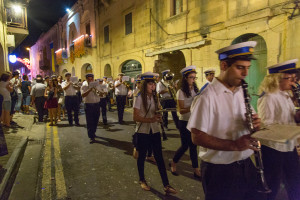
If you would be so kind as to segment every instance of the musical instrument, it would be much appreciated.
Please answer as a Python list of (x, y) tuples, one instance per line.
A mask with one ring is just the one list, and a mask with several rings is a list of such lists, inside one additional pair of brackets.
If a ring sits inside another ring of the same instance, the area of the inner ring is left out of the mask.
[(94, 93), (96, 95), (100, 97), (104, 97), (105, 93), (105, 91), (104, 93), (101, 89), (101, 91), (97, 90), (94, 86), (92, 89), (92, 90)]
[(154, 112), (158, 113), (169, 112), (175, 112), (178, 110), (175, 108), (167, 108), (165, 109), (157, 110)]
[(164, 78), (167, 83), (168, 83), (168, 87), (167, 87), (172, 99), (176, 102), (176, 94), (175, 85), (173, 81), (174, 75), (174, 73), (168, 72), (168, 73), (164, 75)]
[[(161, 113), (158, 111), (160, 111), (158, 107), (158, 96), (155, 90), (153, 90), (153, 96), (155, 103), (155, 111), (156, 109), (155, 113)], [(164, 122), (160, 121), (161, 130), (162, 130), (163, 141), (167, 140), (168, 139), (165, 132), (163, 125), (163, 123)]]
[(296, 84), (296, 88), (295, 86), (292, 86), (293, 99), (296, 106), (296, 108), (295, 106), (296, 111), (300, 110), (300, 84), (298, 83), (294, 83)]
[[(255, 160), (258, 178), (259, 181), (257, 185), (257, 191), (263, 193), (270, 193), (271, 191), (268, 186), (265, 179), (264, 173), (264, 169), (262, 159), (261, 146), (258, 140), (258, 146), (256, 147), (258, 150), (259, 151), (254, 151), (255, 156)], [(251, 99), (249, 94), (248, 91), (248, 85), (245, 80), (242, 80), (242, 87), (244, 96), (244, 100), (246, 108), (246, 113), (245, 113), (247, 125), (251, 135), (252, 134), (256, 131), (255, 130), (253, 123), (252, 114), (252, 109), (250, 103)]]

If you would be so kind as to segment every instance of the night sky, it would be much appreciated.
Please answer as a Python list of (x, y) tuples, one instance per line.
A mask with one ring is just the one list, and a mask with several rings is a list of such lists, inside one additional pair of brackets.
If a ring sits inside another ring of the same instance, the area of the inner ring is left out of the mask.
[(35, 44), (42, 32), (46, 32), (62, 17), (66, 14), (66, 8), (71, 8), (78, 0), (31, 0), (27, 8), (28, 20), (29, 34), (26, 39), (22, 42), (20, 46), (16, 48), (14, 52), (21, 57), (25, 54), (29, 55), (27, 50), (26, 52), (26, 47), (29, 47)]

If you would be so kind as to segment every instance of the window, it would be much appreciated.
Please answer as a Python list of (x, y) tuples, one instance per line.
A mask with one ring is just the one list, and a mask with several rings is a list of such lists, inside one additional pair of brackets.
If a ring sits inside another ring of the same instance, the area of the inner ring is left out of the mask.
[(183, 4), (182, 0), (170, 0), (170, 16), (172, 16), (180, 14), (183, 10)]
[(128, 13), (130, 14), (125, 15), (125, 34), (127, 35), (131, 33), (132, 33), (132, 13)]
[(104, 43), (108, 43), (109, 41), (109, 25), (108, 25), (104, 27)]
[(87, 33), (90, 37), (91, 33), (90, 28), (90, 23), (86, 24), (86, 35)]

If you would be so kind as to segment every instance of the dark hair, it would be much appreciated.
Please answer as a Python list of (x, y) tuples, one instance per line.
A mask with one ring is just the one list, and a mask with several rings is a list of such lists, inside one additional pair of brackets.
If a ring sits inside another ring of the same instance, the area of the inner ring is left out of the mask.
[[(191, 93), (187, 79), (188, 77), (191, 73), (197, 73), (195, 72), (191, 72), (186, 74), (182, 77), (181, 84), (181, 89), (187, 98), (191, 97)], [(194, 82), (193, 85), (195, 93), (198, 93), (199, 90), (197, 86), (196, 82)]]
[(229, 67), (237, 61), (239, 60), (246, 61), (256, 60), (256, 58), (252, 55), (241, 55), (243, 56), (238, 56), (231, 58), (229, 58), (221, 61), (225, 61), (227, 63), (228, 67)]
[(42, 83), (43, 81), (42, 77), (38, 76), (37, 75), (36, 82), (38, 83)]
[(23, 80), (28, 80), (28, 76), (27, 75), (23, 75), (22, 79), (23, 77)]
[[(155, 81), (153, 80), (144, 80), (142, 81), (141, 82), (141, 87), (140, 92), (142, 100), (143, 105), (146, 112), (148, 110), (147, 99), (147, 84), (151, 82), (155, 83)], [(156, 105), (154, 106), (157, 107), (157, 103), (158, 101), (157, 96), (155, 91), (155, 95), (152, 96), (157, 99), (154, 99)]]
[(2, 74), (0, 78), (0, 80), (5, 82), (8, 81), (9, 77), (10, 77), (11, 73), (5, 72), (3, 73)]

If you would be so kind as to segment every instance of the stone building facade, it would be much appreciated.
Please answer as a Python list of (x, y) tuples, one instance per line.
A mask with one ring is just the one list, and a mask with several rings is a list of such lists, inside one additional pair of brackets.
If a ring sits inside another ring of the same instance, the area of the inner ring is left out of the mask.
[[(215, 51), (220, 48), (235, 43), (254, 40), (258, 42), (255, 52), (258, 61), (253, 61), (249, 76), (247, 80), (250, 85), (250, 93), (255, 94), (262, 79), (267, 73), (265, 67), (288, 59), (299, 58), (300, 46), (300, 25), (299, 11), (296, 2), (285, 0), (271, 0), (267, 1), (255, 0), (246, 1), (242, 0), (212, 0), (208, 1), (190, 0), (123, 0), (80, 0), (72, 8), (73, 13), (66, 14), (58, 23), (60, 38), (59, 48), (63, 48), (67, 51), (68, 57), (58, 68), (60, 73), (68, 71), (75, 75), (83, 78), (87, 70), (95, 73), (96, 77), (109, 76), (115, 77), (121, 72), (133, 77), (138, 73), (149, 71), (161, 72), (166, 69), (171, 69), (175, 74), (175, 80), (180, 78), (179, 69), (189, 65), (196, 65), (198, 73), (198, 84), (202, 86), (206, 81), (203, 73), (206, 69), (214, 67), (218, 70), (219, 61)], [(74, 38), (86, 35), (88, 23), (90, 28), (91, 46), (85, 48), (85, 55), (76, 57), (74, 63), (70, 62), (70, 47)]]

